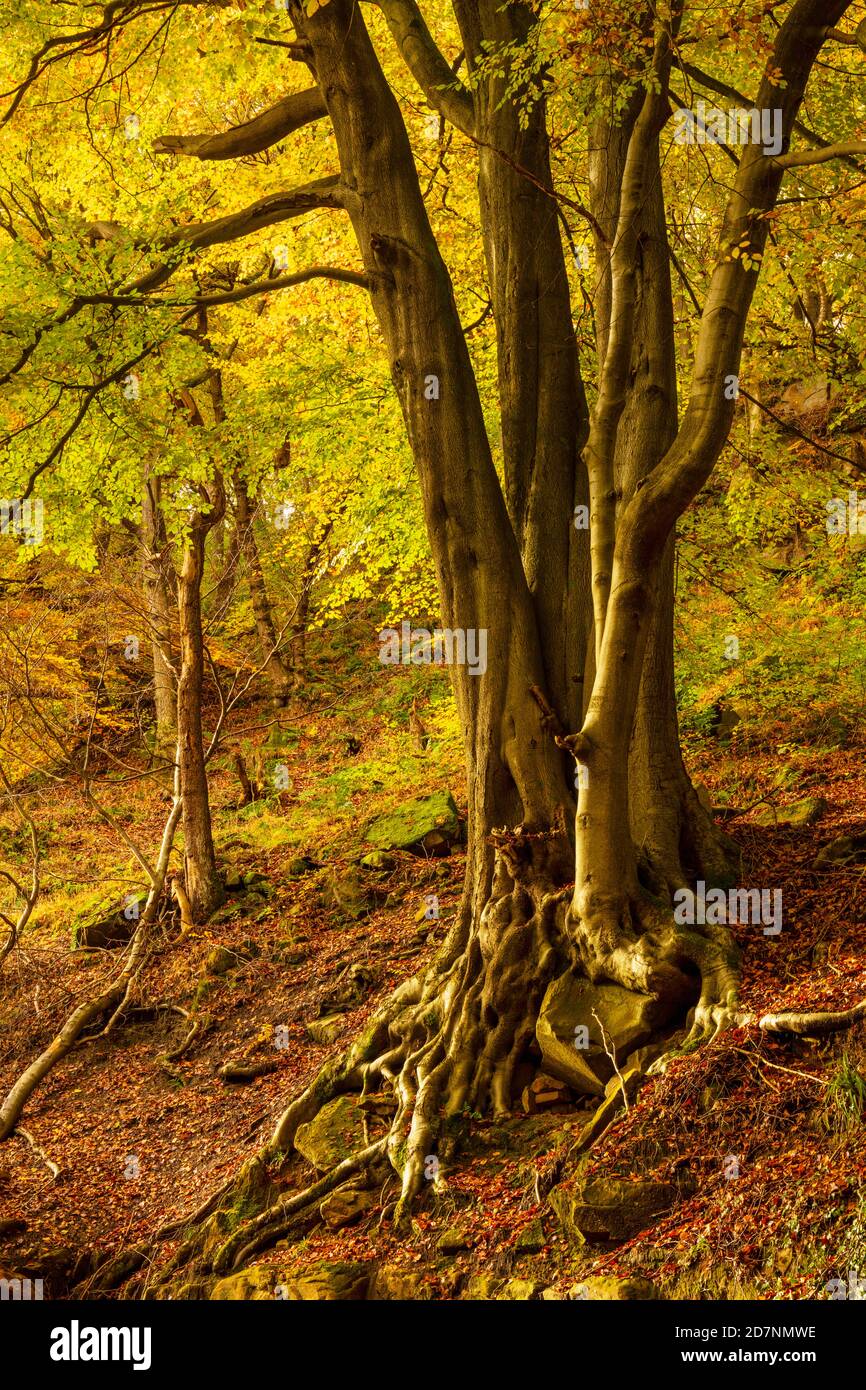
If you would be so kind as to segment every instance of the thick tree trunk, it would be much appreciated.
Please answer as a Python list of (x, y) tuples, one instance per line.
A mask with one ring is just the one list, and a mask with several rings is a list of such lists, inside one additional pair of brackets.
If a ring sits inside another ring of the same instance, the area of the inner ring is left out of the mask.
[(201, 709), (204, 679), (204, 649), (201, 609), (201, 587), (208, 522), (196, 514), (185, 543), (178, 581), (178, 599), (181, 661), (177, 695), (177, 714), (180, 785), (183, 811), (185, 886), (195, 922), (205, 922), (223, 900), (224, 889), (218, 873), (212, 831), (204, 747)]
[[(509, 69), (487, 73), (473, 86), (474, 132), (478, 142), (478, 174), (481, 223), (497, 333), (498, 379), (506, 500), (536, 612), (550, 700), (566, 728), (579, 728), (582, 721), (590, 607), (588, 533), (572, 526), (575, 505), (589, 501), (586, 471), (580, 454), (587, 436), (588, 410), (579, 366), (559, 219), (550, 166), (546, 102), (514, 88), (515, 74)], [(483, 53), (524, 49), (538, 18), (528, 4), (501, 5), (500, 0), (465, 0), (455, 5), (470, 74)]]
[[(709, 883), (730, 883), (737, 860), (736, 846), (715, 824), (697, 797), (682, 761), (676, 705), (673, 640), (675, 539), (669, 539), (658, 575), (658, 597), (650, 624), (629, 757), (628, 813), (633, 842), (642, 848), (642, 873), (657, 892), (668, 893), (702, 878)], [(675, 439), (678, 426), (674, 322), (665, 205), (657, 146), (648, 151), (634, 270), (637, 283), (628, 394), (618, 426), (614, 459), (614, 480), (618, 517)], [(628, 144), (643, 99), (639, 88), (618, 119), (598, 120), (590, 137), (590, 203), (601, 235), (595, 237), (597, 265), (606, 268), (600, 277), (596, 298), (597, 351), (600, 363), (604, 362), (610, 336), (611, 292), (610, 251), (615, 241)]]

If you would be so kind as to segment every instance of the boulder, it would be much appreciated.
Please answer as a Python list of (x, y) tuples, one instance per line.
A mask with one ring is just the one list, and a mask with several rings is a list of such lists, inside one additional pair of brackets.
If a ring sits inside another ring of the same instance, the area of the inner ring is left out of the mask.
[(536, 1039), (541, 1050), (544, 1072), (565, 1082), (576, 1092), (601, 1097), (614, 1069), (605, 1049), (600, 1023), (609, 1046), (613, 1047), (618, 1064), (633, 1051), (646, 1045), (669, 1020), (678, 1005), (674, 1002), (664, 1005), (649, 996), (638, 994), (613, 984), (594, 985), (568, 971), (550, 984), (543, 999), (536, 1028)]
[(447, 855), (453, 846), (460, 842), (461, 830), (457, 807), (449, 792), (438, 792), (404, 803), (388, 814), (375, 818), (368, 824), (365, 834), (366, 841), (379, 850), (406, 850), (417, 854)]
[(295, 1149), (319, 1170), (327, 1170), (363, 1148), (365, 1144), (362, 1113), (350, 1097), (340, 1096), (323, 1107), (311, 1121), (300, 1126), (295, 1137)]
[(553, 1188), (548, 1199), (566, 1234), (579, 1245), (587, 1239), (622, 1241), (630, 1238), (651, 1223), (655, 1217), (670, 1208), (678, 1200), (679, 1192), (673, 1184), (648, 1180), (631, 1181), (613, 1177), (596, 1176), (562, 1184)]

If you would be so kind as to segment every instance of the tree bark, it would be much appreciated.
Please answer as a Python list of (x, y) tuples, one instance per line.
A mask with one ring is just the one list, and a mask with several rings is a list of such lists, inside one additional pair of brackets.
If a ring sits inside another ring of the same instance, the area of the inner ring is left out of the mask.
[(202, 726), (202, 702), (204, 678), (204, 648), (201, 608), (201, 585), (204, 568), (205, 539), (209, 528), (218, 518), (221, 508), (218, 504), (209, 514), (194, 514), (184, 546), (178, 581), (178, 599), (180, 646), (180, 672), (177, 695), (178, 748), (184, 836), (184, 871), (185, 885), (194, 920), (203, 923), (224, 900), (224, 888), (218, 872), (213, 840)]
[(236, 525), (239, 544), (245, 563), (257, 636), (265, 674), (270, 684), (274, 700), (279, 705), (286, 705), (292, 689), (292, 674), (282, 656), (261, 563), (261, 559), (253, 528), (253, 518), (247, 485), (240, 475), (236, 474), (233, 480)]
[(171, 638), (173, 595), (173, 572), (169, 559), (169, 550), (161, 504), (161, 481), (146, 468), (142, 498), (143, 579), (149, 615), (154, 687), (154, 700), (156, 727), (155, 752), (158, 757), (173, 760), (177, 738), (177, 700)]

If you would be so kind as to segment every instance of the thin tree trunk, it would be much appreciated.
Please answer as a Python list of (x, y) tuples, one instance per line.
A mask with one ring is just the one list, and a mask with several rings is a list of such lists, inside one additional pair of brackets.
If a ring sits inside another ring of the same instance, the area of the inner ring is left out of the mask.
[(212, 829), (203, 741), (202, 704), (204, 676), (204, 649), (201, 609), (201, 585), (204, 567), (204, 553), (208, 522), (197, 513), (185, 543), (178, 581), (178, 602), (181, 657), (177, 696), (177, 721), (184, 836), (185, 885), (195, 922), (204, 922), (224, 899), (224, 889), (217, 868)]
[(155, 753), (163, 759), (173, 758), (177, 739), (177, 700), (171, 641), (172, 597), (171, 570), (168, 557), (168, 545), (161, 505), (161, 484), (159, 478), (146, 468), (142, 499), (143, 578), (150, 625), (150, 640), (152, 655), (156, 728)]
[(253, 527), (253, 519), (247, 483), (237, 473), (233, 480), (235, 499), (235, 512), (238, 543), (244, 558), (257, 636), (266, 677), (270, 683), (275, 703), (282, 705), (286, 704), (292, 689), (292, 675), (282, 656), (261, 563), (261, 559)]

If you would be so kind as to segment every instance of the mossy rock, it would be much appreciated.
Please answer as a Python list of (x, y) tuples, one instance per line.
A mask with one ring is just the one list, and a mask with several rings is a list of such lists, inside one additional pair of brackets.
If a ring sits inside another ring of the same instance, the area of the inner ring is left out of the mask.
[(299, 1128), (295, 1137), (295, 1149), (316, 1168), (326, 1171), (364, 1147), (365, 1141), (362, 1113), (350, 1097), (340, 1096), (323, 1107), (313, 1119)]
[(507, 1281), (497, 1295), (498, 1300), (521, 1301), (529, 1301), (537, 1298), (541, 1294), (542, 1285), (535, 1281), (527, 1279), (514, 1278)]
[(214, 976), (222, 976), (236, 967), (239, 963), (238, 953), (224, 946), (216, 946), (208, 952), (205, 962), (205, 969), (208, 974)]
[(396, 867), (396, 861), (393, 856), (382, 850), (374, 850), (360, 858), (360, 866), (373, 872), (390, 872)]
[(403, 1301), (428, 1301), (432, 1299), (433, 1293), (430, 1284), (426, 1282), (424, 1272), (419, 1270), (385, 1265), (378, 1269), (373, 1276), (370, 1284), (369, 1299), (376, 1301), (396, 1300)]
[(127, 897), (121, 906), (95, 921), (75, 926), (73, 933), (73, 946), (78, 947), (89, 947), (106, 949), (126, 945), (131, 939), (137, 927), (139, 919), (147, 901), (148, 891), (144, 889)]
[(276, 1291), (280, 1284), (280, 1277), (272, 1268), (264, 1266), (256, 1266), (251, 1268), (240, 1270), (218, 1281), (211, 1291), (210, 1296), (211, 1301), (272, 1301), (279, 1296)]
[(375, 905), (375, 899), (358, 868), (342, 869), (333, 868), (330, 872), (321, 896), (322, 905), (337, 910), (341, 917), (350, 921), (358, 921), (368, 916)]
[(436, 1248), (439, 1253), (446, 1255), (454, 1255), (471, 1249), (473, 1242), (466, 1232), (459, 1228), (453, 1227), (446, 1230), (440, 1235), (436, 1242)]
[(571, 1288), (566, 1295), (571, 1300), (604, 1301), (636, 1301), (657, 1300), (662, 1297), (656, 1285), (644, 1278), (619, 1278), (612, 1276), (599, 1276), (587, 1278)]
[(374, 1208), (377, 1200), (375, 1194), (361, 1189), (346, 1188), (337, 1190), (329, 1194), (320, 1204), (319, 1212), (326, 1225), (333, 1229), (340, 1229), (355, 1223)]
[(770, 806), (762, 807), (756, 814), (754, 823), (764, 826), (783, 828), (801, 828), (809, 826), (820, 820), (827, 809), (827, 802), (822, 797), (811, 797), (777, 810)]
[(450, 793), (438, 792), (404, 803), (392, 811), (371, 821), (365, 832), (365, 840), (379, 850), (405, 850), (420, 854), (448, 854), (453, 846), (460, 842), (461, 830), (457, 807)]
[(315, 1042), (321, 1044), (330, 1044), (345, 1030), (346, 1024), (345, 1016), (338, 1014), (331, 1014), (319, 1019), (309, 1021), (305, 1026), (309, 1037)]
[(494, 1299), (497, 1291), (501, 1286), (502, 1282), (490, 1273), (486, 1272), (470, 1276), (461, 1292), (461, 1300), (489, 1301)]
[(631, 1182), (620, 1178), (598, 1176), (558, 1185), (550, 1193), (549, 1202), (568, 1237), (578, 1245), (587, 1240), (621, 1241), (628, 1239), (652, 1223), (653, 1219), (675, 1204), (680, 1194), (673, 1184), (647, 1180)]
[(276, 1297), (291, 1301), (357, 1301), (367, 1299), (373, 1270), (371, 1265), (358, 1262), (334, 1262), (322, 1261), (301, 1272), (287, 1277), (279, 1287)]
[(515, 1252), (519, 1255), (529, 1255), (536, 1254), (542, 1251), (547, 1243), (541, 1219), (536, 1218), (520, 1231), (515, 1242)]

